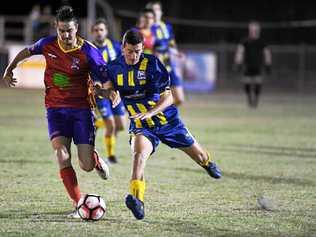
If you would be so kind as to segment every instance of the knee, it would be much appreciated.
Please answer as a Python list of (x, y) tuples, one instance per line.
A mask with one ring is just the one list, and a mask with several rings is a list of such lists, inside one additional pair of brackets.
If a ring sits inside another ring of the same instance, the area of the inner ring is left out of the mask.
[(125, 129), (124, 125), (120, 124), (121, 125), (116, 125), (115, 129), (117, 133), (118, 132), (123, 131)]
[(60, 161), (66, 161), (70, 159), (71, 158), (69, 153), (66, 147), (64, 146), (60, 146), (56, 148), (55, 149), (55, 155), (59, 162)]
[(79, 165), (81, 169), (87, 172), (91, 172), (95, 167), (95, 163), (94, 159), (91, 153), (91, 157), (87, 157), (90, 156), (86, 154), (82, 155), (84, 154), (78, 154), (79, 161)]
[(79, 162), (79, 165), (81, 169), (87, 172), (91, 172), (94, 168), (94, 166), (90, 164), (85, 164), (81, 162)]
[(110, 120), (105, 123), (106, 125), (106, 135), (113, 135), (115, 131), (115, 126), (114, 121)]

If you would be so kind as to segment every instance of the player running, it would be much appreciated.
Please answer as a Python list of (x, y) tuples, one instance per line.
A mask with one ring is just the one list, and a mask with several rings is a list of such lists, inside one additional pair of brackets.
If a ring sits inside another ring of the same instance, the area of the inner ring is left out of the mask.
[[(117, 163), (117, 158), (115, 154), (115, 150), (116, 138), (118, 132), (124, 130), (125, 118), (125, 112), (124, 105), (121, 103), (113, 108), (110, 100), (105, 98), (100, 98), (96, 95), (97, 113), (95, 113), (101, 117), (96, 119), (95, 124), (96, 128), (105, 127), (104, 142), (105, 149), (108, 157), (108, 161), (112, 163)], [(105, 62), (109, 63), (108, 62), (113, 60), (117, 57), (121, 55), (121, 47), (119, 42), (112, 40), (108, 37), (108, 29), (106, 21), (103, 19), (98, 19), (92, 27), (93, 42), (97, 47), (101, 53)]]
[(130, 189), (125, 201), (127, 206), (132, 212), (137, 219), (143, 219), (145, 214), (144, 209), (144, 200), (145, 186), (144, 173), (145, 165), (147, 160), (157, 147), (160, 141), (172, 148), (177, 148), (183, 151), (192, 158), (195, 162), (206, 170), (210, 176), (217, 179), (221, 177), (221, 172), (214, 162), (211, 161), (210, 154), (204, 150), (190, 133), (179, 117), (177, 108), (173, 104), (173, 98), (170, 92), (170, 87), (169, 73), (159, 60), (154, 55), (143, 54), (143, 48), (144, 46), (142, 34), (137, 30), (129, 30), (124, 34), (122, 45), (122, 55), (108, 64), (108, 78), (111, 80), (105, 84), (105, 88), (111, 88), (119, 91), (121, 98), (130, 116), (130, 131), (131, 137), (130, 141), (133, 159), (132, 170), (132, 175), (130, 183)]
[(155, 38), (155, 54), (160, 60), (164, 65), (170, 74), (170, 86), (171, 90), (174, 100), (174, 104), (178, 106), (184, 102), (184, 93), (181, 78), (177, 75), (175, 71), (174, 64), (172, 61), (172, 57), (183, 57), (183, 55), (177, 50), (176, 43), (172, 27), (170, 24), (165, 23), (162, 19), (163, 12), (162, 11), (162, 6), (160, 1), (149, 2), (146, 6), (146, 8), (153, 10), (155, 17), (155, 22), (152, 27), (152, 32)]
[[(78, 24), (72, 8), (69, 6), (63, 6), (57, 11), (56, 20), (56, 26), (57, 36), (52, 36), (41, 39), (31, 46), (20, 51), (15, 58), (8, 66), (4, 75), (4, 81), (10, 86), (14, 86), (17, 82), (13, 75), (13, 71), (19, 62), (33, 55), (42, 54), (46, 60), (46, 67), (44, 76), (45, 90), (45, 104), (47, 112), (48, 130), (51, 143), (53, 149), (59, 166), (59, 173), (68, 194), (75, 206), (79, 200), (81, 195), (75, 171), (71, 162), (71, 142), (73, 140), (77, 147), (80, 168), (88, 172), (95, 169), (103, 179), (109, 178), (109, 169), (105, 162), (100, 158), (95, 150), (94, 144), (95, 140), (95, 130), (93, 122), (93, 116), (89, 99), (89, 86), (91, 83), (90, 77), (94, 80), (105, 82), (106, 78), (106, 72), (105, 63), (100, 53), (94, 46), (78, 36), (77, 37)], [(75, 210), (69, 217), (78, 217), (77, 212)], [(115, 95), (113, 92), (110, 96), (115, 101)]]

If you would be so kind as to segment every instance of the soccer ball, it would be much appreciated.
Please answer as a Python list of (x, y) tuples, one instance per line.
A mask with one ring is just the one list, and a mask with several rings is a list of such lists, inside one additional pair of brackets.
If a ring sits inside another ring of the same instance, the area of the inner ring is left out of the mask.
[(106, 211), (106, 206), (105, 202), (101, 196), (94, 194), (86, 194), (85, 196), (81, 197), (81, 198), (78, 203), (77, 208), (80, 217), (84, 220), (90, 221), (88, 220), (95, 221), (100, 220), (104, 215)]

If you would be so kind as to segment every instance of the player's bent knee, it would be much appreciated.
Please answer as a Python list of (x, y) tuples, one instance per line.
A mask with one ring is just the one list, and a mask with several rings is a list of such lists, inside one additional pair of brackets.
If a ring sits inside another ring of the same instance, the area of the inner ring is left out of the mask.
[(61, 146), (55, 149), (55, 154), (58, 160), (62, 161), (66, 161), (70, 159), (70, 155), (65, 146)]
[(91, 172), (94, 168), (94, 165), (93, 164), (89, 164), (81, 162), (79, 162), (79, 165), (81, 169), (87, 172)]
[(115, 129), (116, 129), (116, 132), (120, 132), (124, 130), (125, 129), (124, 125), (117, 125)]

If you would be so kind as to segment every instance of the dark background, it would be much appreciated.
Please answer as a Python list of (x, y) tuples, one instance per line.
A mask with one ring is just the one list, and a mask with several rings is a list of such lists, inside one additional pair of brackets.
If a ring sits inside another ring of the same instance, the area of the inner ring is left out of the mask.
[[(203, 20), (214, 22), (222, 21), (233, 22), (247, 22), (250, 20), (257, 20), (261, 22), (284, 22), (293, 21), (312, 20), (316, 19), (316, 1), (296, 1), (292, 0), (286, 1), (267, 0), (263, 1), (233, 1), (223, 0), (201, 1), (194, 1), (162, 0), (165, 16), (187, 19)], [(180, 25), (174, 24), (174, 29), (178, 43), (201, 43), (205, 44), (212, 43), (235, 43), (239, 41), (241, 37), (246, 36), (246, 28), (220, 27), (194, 27), (186, 25)], [(263, 36), (267, 42), (274, 44), (316, 44), (316, 26), (310, 26), (308, 27), (281, 27), (273, 29), (263, 27)], [(55, 0), (30, 0), (24, 2), (8, 1), (0, 10), (0, 15), (27, 15), (34, 4), (47, 5), (51, 5), (54, 13), (59, 6), (67, 2), (74, 7), (79, 17), (86, 17), (87, 2), (71, 0), (67, 1)], [(120, 23), (123, 31), (127, 29), (135, 24), (135, 18), (127, 17), (123, 17), (119, 14), (119, 10), (128, 10), (137, 12), (143, 8), (148, 1), (142, 0), (135, 0), (131, 1), (123, 0), (109, 0), (108, 3), (113, 7), (116, 16)]]

